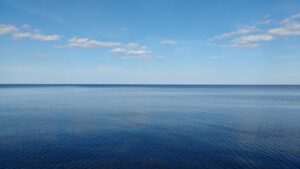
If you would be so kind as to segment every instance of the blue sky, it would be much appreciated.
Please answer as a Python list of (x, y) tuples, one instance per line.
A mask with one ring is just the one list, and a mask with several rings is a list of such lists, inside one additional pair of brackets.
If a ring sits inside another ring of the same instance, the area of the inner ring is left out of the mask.
[(170, 0), (92, 0), (81, 1), (27, 0), (0, 0), (0, 83), (143, 83), (214, 84), (300, 84), (300, 0), (233, 0), (229, 1), (219, 0), (196, 1)]

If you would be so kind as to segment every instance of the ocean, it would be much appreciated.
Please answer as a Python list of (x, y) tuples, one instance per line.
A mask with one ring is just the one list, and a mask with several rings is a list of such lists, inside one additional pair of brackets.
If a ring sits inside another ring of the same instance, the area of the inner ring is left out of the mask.
[(300, 169), (300, 86), (284, 85), (10, 85), (0, 85), (0, 169), (134, 169), (257, 169)]

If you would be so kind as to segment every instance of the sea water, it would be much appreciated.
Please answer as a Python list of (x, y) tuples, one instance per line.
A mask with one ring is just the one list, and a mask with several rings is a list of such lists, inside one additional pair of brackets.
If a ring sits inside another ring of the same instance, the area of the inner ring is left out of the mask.
[(0, 85), (0, 169), (64, 169), (68, 168), (105, 169), (220, 169), (227, 168), (246, 169), (250, 168), (269, 169), (300, 169), (300, 86), (284, 86), (192, 85)]

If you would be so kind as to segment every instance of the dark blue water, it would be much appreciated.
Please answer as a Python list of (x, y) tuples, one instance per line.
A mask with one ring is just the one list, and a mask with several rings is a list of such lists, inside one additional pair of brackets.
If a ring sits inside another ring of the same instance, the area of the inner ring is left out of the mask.
[(172, 86), (148, 85), (142, 86), (102, 85), (0, 85), (0, 169), (64, 169), (68, 168), (93, 169), (206, 169), (234, 168), (239, 169), (249, 168), (270, 169), (300, 169), (300, 86)]

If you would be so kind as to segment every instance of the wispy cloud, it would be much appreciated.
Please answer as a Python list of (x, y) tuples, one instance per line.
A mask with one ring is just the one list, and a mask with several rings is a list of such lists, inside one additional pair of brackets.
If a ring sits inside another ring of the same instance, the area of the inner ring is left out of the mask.
[(128, 43), (127, 45), (122, 47), (123, 48), (116, 48), (112, 49), (112, 52), (115, 53), (123, 55), (130, 55), (145, 56), (151, 52), (149, 51), (147, 46), (141, 46), (140, 44), (136, 43)]
[(140, 44), (131, 42), (131, 43), (124, 44), (120, 42), (108, 42), (95, 40), (91, 40), (87, 38), (82, 38), (74, 37), (70, 39), (69, 40), (67, 46), (67, 47), (74, 48), (111, 48), (111, 52), (120, 56), (125, 57), (133, 56), (144, 57), (148, 57), (148, 53), (149, 54), (152, 52), (145, 46), (141, 46)]
[(255, 32), (259, 31), (258, 30), (255, 26), (247, 26), (242, 28), (241, 28), (235, 31), (234, 31), (227, 33), (226, 33), (219, 35), (216, 36), (211, 39), (210, 40), (210, 41), (223, 40), (230, 39), (237, 36), (244, 35)]
[(214, 56), (216, 55), (212, 56), (209, 56), (208, 59), (211, 60), (215, 60), (219, 58), (219, 56)]
[(276, 37), (282, 36), (286, 37), (284, 36), (295, 36), (300, 35), (300, 23), (286, 23), (281, 27), (279, 27), (271, 29), (270, 29), (266, 32)]
[(11, 34), (9, 33), (16, 32), (18, 30), (14, 25), (4, 24), (0, 24), (0, 35)]
[(146, 57), (152, 52), (149, 50), (147, 50), (139, 48), (135, 49), (125, 48), (119, 48), (121, 47), (112, 49), (112, 52), (119, 55), (124, 56), (135, 56)]
[[(300, 13), (298, 13), (282, 20), (278, 25), (279, 26), (260, 31), (254, 27), (250, 29), (239, 30), (232, 32), (223, 34), (210, 39), (210, 41), (225, 41), (226, 44), (222, 46), (236, 47), (253, 48), (258, 47), (260, 43), (271, 41), (282, 38), (292, 36), (299, 36), (300, 34)], [(225, 40), (230, 40), (228, 41)]]
[(57, 14), (59, 13), (52, 13), (48, 11), (43, 10), (39, 8), (36, 8), (30, 5), (28, 2), (22, 1), (5, 0), (0, 2), (3, 3), (19, 10), (30, 14), (42, 17), (44, 20), (56, 23), (56, 25), (58, 25), (62, 27), (66, 27), (67, 29), (72, 30), (78, 32), (82, 35), (88, 36), (92, 36), (93, 34), (85, 30), (81, 29), (77, 26), (74, 25), (67, 22), (66, 21), (63, 16), (59, 15)]
[(139, 50), (127, 50), (126, 54), (129, 55), (130, 55), (145, 56), (149, 53), (151, 52), (147, 50), (137, 49)]
[(264, 18), (266, 19), (261, 20), (256, 23), (258, 25), (264, 25), (272, 23), (274, 21), (271, 19)]
[(242, 36), (238, 38), (233, 41), (233, 46), (238, 46), (248, 48), (253, 48), (258, 46), (258, 44), (256, 43), (270, 41), (274, 39), (274, 37), (268, 34), (255, 34), (257, 35), (252, 35)]
[(288, 24), (295, 21), (295, 20), (300, 19), (300, 13), (296, 13), (298, 14), (295, 14), (281, 21), (283, 22), (280, 23), (284, 24)]
[(167, 45), (173, 46), (177, 44), (177, 41), (173, 40), (164, 40), (160, 42), (162, 43), (160, 44)]
[(53, 34), (51, 35), (47, 35), (43, 34), (38, 31), (34, 30), (32, 30), (30, 25), (26, 24), (25, 24), (19, 28), (18, 29), (15, 25), (1, 24), (0, 25), (0, 35), (10, 34), (13, 39), (30, 39), (40, 41), (56, 41), (60, 39), (60, 36), (58, 35)]
[(128, 42), (127, 47), (131, 49), (139, 47), (139, 44), (137, 43), (129, 43)]
[(12, 36), (13, 39), (29, 39), (41, 41), (56, 41), (60, 39), (60, 36), (58, 35), (44, 35), (39, 33), (23, 32), (15, 32), (17, 33), (13, 33)]
[(265, 25), (270, 24), (275, 21), (271, 18), (270, 19), (270, 15), (265, 15), (262, 19), (256, 22), (255, 25)]
[(26, 24), (24, 24), (20, 27), (26, 30), (31, 30), (32, 29), (30, 25)]
[(127, 49), (118, 47), (119, 48), (116, 48), (112, 49), (112, 52), (117, 54), (121, 54), (126, 53)]
[[(132, 42), (124, 44), (120, 42), (112, 42), (102, 41), (85, 38), (76, 37), (74, 36), (68, 40), (67, 45), (56, 45), (55, 47), (63, 48), (67, 47), (68, 48), (107, 48), (111, 49), (112, 53), (119, 55), (123, 57), (127, 57), (136, 56), (142, 58), (150, 58), (149, 54), (151, 53), (147, 46)], [(42, 34), (39, 29), (33, 29), (29, 24), (23, 24), (22, 26), (18, 27), (14, 25), (4, 24), (0, 24), (0, 35), (9, 35), (13, 40), (28, 39), (40, 41), (56, 41), (62, 38), (58, 35), (54, 34)], [(176, 44), (176, 41), (169, 40), (164, 43), (171, 45)], [(38, 57), (41, 59), (46, 59), (49, 57)]]
[(121, 43), (117, 42), (106, 42), (94, 40), (91, 40), (87, 38), (80, 38), (74, 37), (70, 39), (69, 40), (67, 46), (73, 48), (109, 48), (116, 47), (121, 45)]

